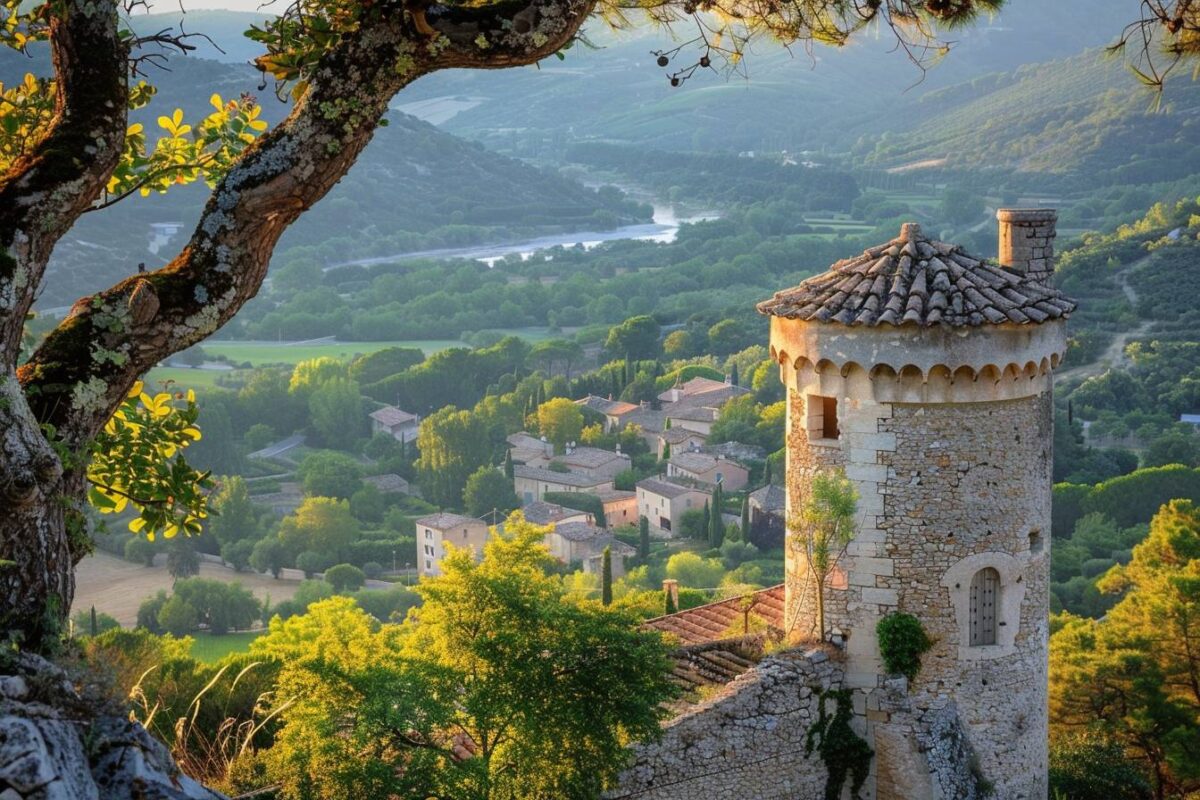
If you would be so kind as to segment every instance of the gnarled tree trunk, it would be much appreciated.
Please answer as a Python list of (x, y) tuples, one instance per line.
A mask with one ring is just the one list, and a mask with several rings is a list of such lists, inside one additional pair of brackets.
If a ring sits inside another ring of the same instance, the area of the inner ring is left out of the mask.
[(288, 119), (250, 145), (213, 192), (186, 247), (162, 270), (130, 277), (93, 296), (82, 298), (25, 364), (15, 369), (21, 329), (54, 244), (98, 197), (119, 159), (126, 129), (127, 55), (118, 37), (116, 0), (64, 0), (49, 5), (59, 93), (56, 121), (35, 152), (0, 177), (0, 393), (0, 558), (9, 562), (0, 574), (0, 624), (34, 646), (57, 629), (73, 598), (73, 567), (86, 548), (70, 535), (83, 500), (86, 448), (140, 376), (161, 360), (206, 338), (230, 319), (260, 289), (272, 251), (284, 230), (340, 180), (369, 142), (395, 93), (419, 76), (448, 67), (499, 68), (534, 63), (567, 44), (590, 13), (596, 0), (509, 0), (484, 7), (427, 7), (414, 13), (398, 2), (380, 3), (323, 56)]

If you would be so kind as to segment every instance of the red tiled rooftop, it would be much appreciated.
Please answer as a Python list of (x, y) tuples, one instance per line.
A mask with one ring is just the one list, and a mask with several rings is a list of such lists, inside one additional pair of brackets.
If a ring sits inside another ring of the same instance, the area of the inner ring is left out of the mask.
[[(642, 626), (674, 635), (685, 645), (700, 644), (743, 635), (741, 628), (744, 618), (744, 597), (735, 597), (649, 620)], [(755, 601), (750, 613), (776, 630), (783, 631), (784, 602), (785, 586), (781, 584), (750, 594)]]

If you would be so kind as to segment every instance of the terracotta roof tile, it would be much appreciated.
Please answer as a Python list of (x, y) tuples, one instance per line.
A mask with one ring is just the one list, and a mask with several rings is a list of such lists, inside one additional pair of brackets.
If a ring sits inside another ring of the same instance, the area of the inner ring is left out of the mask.
[[(728, 634), (744, 621), (744, 597), (736, 597), (649, 620), (642, 626), (675, 635), (683, 644), (697, 644), (731, 638)], [(783, 631), (784, 585), (780, 584), (751, 594), (754, 603), (750, 612), (775, 630)], [(740, 630), (734, 636), (743, 635)]]
[(760, 313), (788, 318), (869, 327), (910, 324), (922, 326), (941, 325), (956, 327), (1006, 323), (1027, 324), (1068, 317), (1076, 305), (1056, 289), (1028, 275), (986, 263), (965, 253), (960, 246), (926, 239), (916, 223), (906, 223), (897, 239), (866, 251), (860, 256), (838, 262), (826, 272), (807, 279), (796, 287), (776, 293), (774, 297), (757, 305)]

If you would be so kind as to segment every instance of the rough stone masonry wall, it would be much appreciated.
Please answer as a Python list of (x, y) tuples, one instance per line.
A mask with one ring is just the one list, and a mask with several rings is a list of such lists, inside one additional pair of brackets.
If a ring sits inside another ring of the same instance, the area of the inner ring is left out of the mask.
[(818, 715), (819, 692), (842, 686), (842, 668), (835, 650), (827, 648), (786, 651), (764, 659), (756, 668), (734, 680), (716, 696), (666, 724), (661, 741), (635, 747), (635, 763), (621, 776), (619, 788), (605, 795), (612, 800), (792, 800), (822, 797), (828, 772), (818, 754), (805, 755), (805, 736)]
[[(892, 562), (894, 577), (878, 576), (878, 585), (896, 590), (900, 610), (917, 615), (935, 642), (911, 688), (912, 712), (919, 716), (955, 703), (977, 756), (980, 773), (1005, 800), (1041, 800), (1047, 796), (1047, 663), (1052, 414), (1049, 392), (1019, 400), (935, 405), (892, 404), (892, 417), (880, 420), (880, 429), (895, 434), (896, 448), (879, 454), (889, 473), (879, 527), (885, 534), (884, 550)], [(966, 588), (975, 570), (994, 564), (1002, 575), (1000, 619), (1005, 622), (998, 647), (970, 648), (964, 638)], [(951, 598), (960, 593), (959, 607)]]

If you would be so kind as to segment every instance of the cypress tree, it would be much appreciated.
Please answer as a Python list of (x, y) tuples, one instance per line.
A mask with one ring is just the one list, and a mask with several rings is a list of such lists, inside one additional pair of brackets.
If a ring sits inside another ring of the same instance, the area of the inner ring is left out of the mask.
[(710, 529), (711, 521), (711, 513), (709, 501), (706, 499), (703, 511), (703, 525), (701, 533), (701, 537), (707, 537)]
[(731, 384), (735, 386), (739, 385), (739, 375), (737, 363), (736, 362), (731, 365), (730, 380)]
[(613, 369), (610, 372), (611, 384), (610, 399), (614, 400), (619, 398), (621, 391), (620, 381), (618, 371), (619, 370)]
[(771, 465), (772, 463), (769, 455), (765, 463), (763, 479), (764, 485), (770, 485), (772, 482), (772, 469)]
[(624, 378), (625, 386), (627, 386), (633, 382), (635, 378), (635, 369), (633, 360), (627, 354), (625, 361), (625, 373)]
[(505, 454), (504, 471), (505, 476), (510, 480), (514, 479), (515, 475), (514, 466), (511, 453), (511, 449), (507, 449)]
[(749, 500), (748, 496), (743, 499), (741, 511), (741, 519), (742, 541), (749, 542), (750, 511)]
[(612, 604), (612, 574), (611, 551), (611, 547), (605, 547), (602, 557), (602, 603), (605, 607)]
[(678, 609), (671, 593), (669, 591), (665, 592), (666, 597), (665, 602), (665, 614), (669, 615), (677, 613)]
[(723, 542), (724, 536), (724, 524), (722, 514), (722, 497), (721, 486), (718, 484), (714, 490), (712, 502), (713, 506), (708, 533), (710, 547), (715, 549), (720, 547)]
[(671, 451), (669, 443), (664, 443), (662, 456), (661, 459), (663, 461), (668, 461), (671, 457)]
[(649, 558), (650, 550), (649, 523), (647, 516), (641, 515), (639, 521), (639, 542), (638, 555), (643, 561)]

